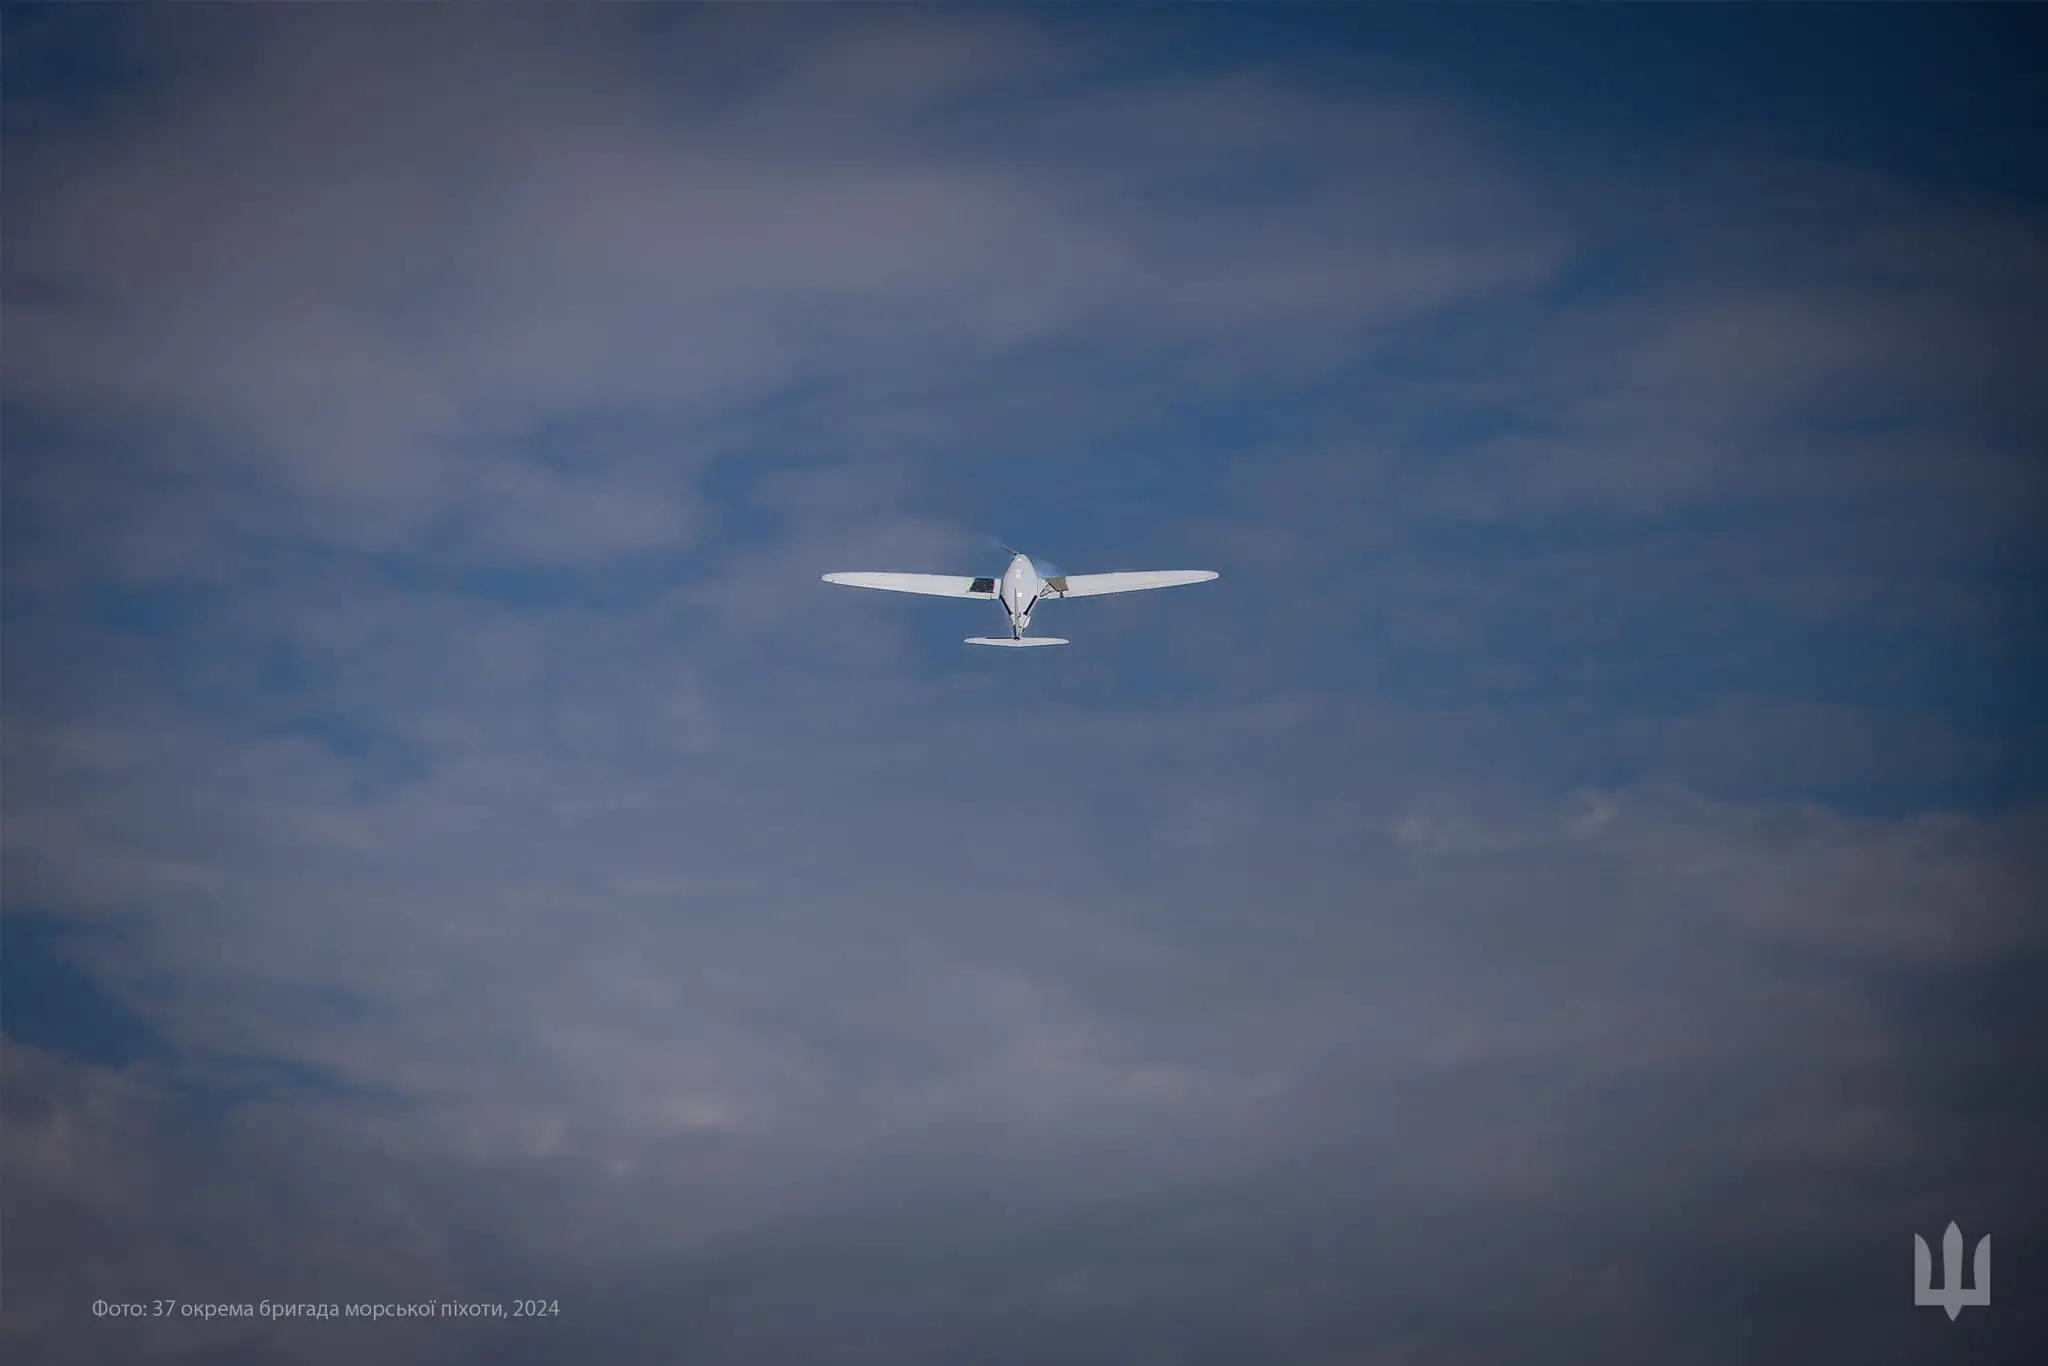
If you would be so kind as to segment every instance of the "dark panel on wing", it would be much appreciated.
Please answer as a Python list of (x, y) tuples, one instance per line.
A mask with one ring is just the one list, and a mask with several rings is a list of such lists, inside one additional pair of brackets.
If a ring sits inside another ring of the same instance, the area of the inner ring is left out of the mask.
[(976, 577), (970, 586), (970, 592), (976, 594), (987, 594), (992, 595), (995, 591), (995, 582), (993, 578), (985, 577)]
[(1064, 595), (1067, 591), (1067, 578), (1062, 574), (1045, 580), (1046, 589), (1055, 595)]

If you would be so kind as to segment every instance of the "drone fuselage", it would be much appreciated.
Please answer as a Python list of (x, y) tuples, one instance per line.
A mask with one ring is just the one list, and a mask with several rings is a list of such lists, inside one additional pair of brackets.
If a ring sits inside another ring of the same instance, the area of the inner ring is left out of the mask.
[(1044, 584), (1031, 560), (1019, 552), (1013, 558), (1001, 578), (998, 595), (1010, 618), (1014, 638), (1021, 638), (1028, 629), (1032, 612), (1043, 590)]

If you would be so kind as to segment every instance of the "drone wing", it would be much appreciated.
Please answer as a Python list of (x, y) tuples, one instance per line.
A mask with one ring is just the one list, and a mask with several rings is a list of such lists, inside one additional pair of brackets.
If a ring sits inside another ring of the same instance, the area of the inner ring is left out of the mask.
[(1082, 597), (1121, 593), (1193, 584), (1210, 581), (1219, 577), (1218, 572), (1203, 570), (1167, 570), (1163, 571), (1138, 571), (1059, 576), (1047, 580), (1047, 590), (1056, 597)]
[(996, 584), (992, 578), (911, 573), (879, 572), (837, 572), (822, 575), (825, 582), (849, 586), (932, 596), (966, 598), (989, 598), (995, 596)]

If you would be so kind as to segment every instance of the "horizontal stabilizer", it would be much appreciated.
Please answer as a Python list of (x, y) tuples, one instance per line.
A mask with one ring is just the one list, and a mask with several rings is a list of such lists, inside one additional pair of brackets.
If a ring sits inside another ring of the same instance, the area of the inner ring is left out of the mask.
[(1022, 638), (1000, 637), (974, 637), (966, 638), (965, 644), (1004, 647), (1025, 647), (1065, 645), (1069, 643), (1066, 639), (1046, 637), (1027, 637)]

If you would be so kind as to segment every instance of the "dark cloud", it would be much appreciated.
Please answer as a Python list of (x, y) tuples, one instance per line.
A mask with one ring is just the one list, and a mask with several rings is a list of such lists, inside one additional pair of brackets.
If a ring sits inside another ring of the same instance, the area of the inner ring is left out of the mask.
[[(10, 17), (6, 573), (7, 1344), (34, 1361), (1138, 1361), (2023, 1359), (2040, 1214), (2041, 722), (2028, 696), (2041, 486), (2039, 204), (1785, 146), (1596, 127), (1629, 161), (1567, 157), (1451, 77), (1292, 47), (1249, 19), (801, 11), (255, 11)], [(824, 590), (826, 568), (969, 569), (1000, 535), (1083, 569), (1209, 563), (1225, 578), (1182, 595), (1066, 605), (1053, 661), (962, 653), (971, 614)], [(536, 1297), (563, 1308), (544, 1323), (99, 1321), (93, 1300), (400, 1302)], [(1909, 1301), (1905, 1239), (1955, 1220), (1998, 1243), (1999, 1302), (1954, 1323)], [(1268, 47), (1203, 47), (1238, 22)]]

